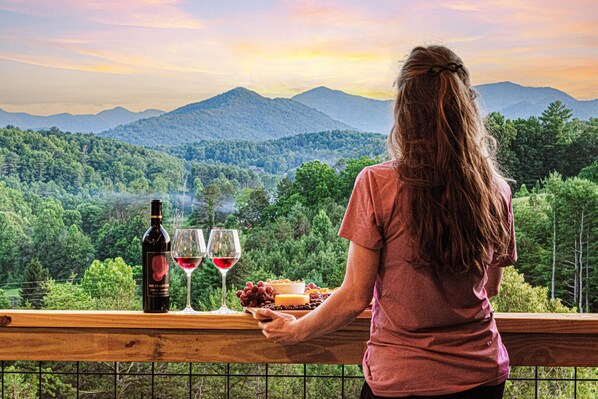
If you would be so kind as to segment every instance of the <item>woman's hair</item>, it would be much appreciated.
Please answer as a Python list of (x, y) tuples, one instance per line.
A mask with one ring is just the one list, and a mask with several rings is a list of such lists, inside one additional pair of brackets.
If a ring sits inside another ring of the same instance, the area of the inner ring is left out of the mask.
[(483, 273), (485, 264), (489, 264), (492, 250), (499, 256), (505, 255), (509, 239), (509, 227), (503, 214), (507, 211), (500, 199), (498, 187), (499, 173), (488, 149), (484, 125), (475, 103), (475, 94), (470, 85), (469, 74), (462, 61), (454, 52), (443, 46), (415, 47), (404, 63), (396, 82), (398, 91), (394, 111), (394, 126), (388, 138), (389, 150), (396, 160), (395, 166), (408, 196), (411, 214), (410, 229), (415, 245), (414, 257), (411, 261), (419, 265), (431, 265), (440, 270)]

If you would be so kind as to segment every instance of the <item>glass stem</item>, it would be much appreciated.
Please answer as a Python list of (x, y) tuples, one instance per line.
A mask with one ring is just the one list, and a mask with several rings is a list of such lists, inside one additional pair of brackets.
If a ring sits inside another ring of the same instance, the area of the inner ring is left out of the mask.
[(191, 308), (191, 297), (190, 293), (191, 283), (191, 273), (186, 272), (187, 282), (187, 308)]
[(227, 271), (221, 271), (222, 279), (222, 303), (221, 308), (225, 309), (227, 308), (226, 301), (226, 277)]

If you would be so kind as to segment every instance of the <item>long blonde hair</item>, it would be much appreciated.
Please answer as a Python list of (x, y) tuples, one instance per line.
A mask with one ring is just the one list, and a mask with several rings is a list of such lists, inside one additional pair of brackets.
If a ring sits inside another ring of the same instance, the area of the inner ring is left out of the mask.
[(485, 264), (489, 263), (492, 250), (499, 255), (505, 255), (509, 239), (509, 227), (503, 214), (507, 211), (500, 199), (498, 184), (499, 173), (485, 139), (486, 135), (483, 123), (475, 103), (475, 94), (470, 84), (469, 74), (462, 61), (454, 52), (443, 46), (415, 47), (404, 63), (396, 82), (397, 94), (394, 111), (394, 126), (388, 139), (389, 150), (396, 161), (395, 166), (409, 199), (411, 214), (410, 229), (416, 248), (413, 261), (419, 265), (432, 265), (436, 268), (458, 272), (473, 271), (482, 274)]

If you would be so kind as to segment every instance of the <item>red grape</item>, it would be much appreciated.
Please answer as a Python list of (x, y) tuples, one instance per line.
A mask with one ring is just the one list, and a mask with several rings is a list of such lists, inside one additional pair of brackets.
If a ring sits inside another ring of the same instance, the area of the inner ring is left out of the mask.
[(260, 281), (256, 284), (250, 281), (246, 283), (245, 287), (237, 292), (237, 295), (239, 298), (242, 306), (250, 306), (254, 307), (258, 306), (261, 307), (272, 304), (274, 302), (272, 293), (273, 293), (272, 287), (266, 286), (264, 282)]

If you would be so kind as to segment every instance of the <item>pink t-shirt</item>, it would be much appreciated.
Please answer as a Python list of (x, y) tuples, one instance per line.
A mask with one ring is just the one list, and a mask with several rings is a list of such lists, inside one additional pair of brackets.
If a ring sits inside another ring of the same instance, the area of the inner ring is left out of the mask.
[[(359, 175), (338, 235), (367, 248), (381, 250), (379, 268), (375, 283), (370, 336), (363, 362), (364, 375), (374, 394), (382, 396), (441, 395), (462, 391), (481, 385), (497, 385), (508, 378), (509, 368), (508, 355), (497, 329), (485, 288), (487, 275), (480, 277), (436, 272), (430, 267), (415, 267), (410, 263), (412, 246), (405, 221), (408, 214), (408, 203), (404, 195), (400, 195), (400, 181), (391, 161), (365, 168)], [(510, 188), (501, 178), (499, 192), (509, 219), (511, 230), (511, 239), (508, 258), (493, 261), (488, 267), (500, 267), (512, 264), (517, 260)]]

